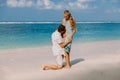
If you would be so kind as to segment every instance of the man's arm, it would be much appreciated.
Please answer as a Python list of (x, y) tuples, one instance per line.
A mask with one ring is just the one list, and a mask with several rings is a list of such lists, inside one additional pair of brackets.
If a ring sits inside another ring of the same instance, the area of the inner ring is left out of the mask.
[(63, 48), (71, 42), (72, 42), (72, 37), (69, 37), (67, 42), (63, 42), (59, 44), (61, 48), (62, 47)]
[(64, 48), (65, 46), (69, 44), (69, 42), (64, 42), (59, 44), (60, 46), (60, 47)]

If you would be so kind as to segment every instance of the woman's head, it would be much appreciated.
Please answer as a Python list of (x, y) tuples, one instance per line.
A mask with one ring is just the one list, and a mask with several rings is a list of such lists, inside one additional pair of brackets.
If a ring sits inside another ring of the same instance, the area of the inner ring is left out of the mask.
[(69, 10), (65, 10), (64, 13), (64, 17), (66, 20), (70, 20), (70, 23), (73, 30), (75, 27), (75, 22), (72, 16), (72, 15)]
[(61, 33), (61, 35), (63, 38), (66, 32), (66, 29), (64, 25), (60, 24), (62, 25), (59, 25), (58, 30), (59, 33)]
[(64, 18), (67, 20), (69, 20), (71, 16), (71, 14), (69, 10), (65, 10), (64, 13)]

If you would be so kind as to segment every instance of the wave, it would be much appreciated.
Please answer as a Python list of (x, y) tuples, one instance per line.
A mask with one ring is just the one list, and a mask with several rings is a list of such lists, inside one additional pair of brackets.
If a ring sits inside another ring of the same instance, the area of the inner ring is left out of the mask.
[[(60, 24), (62, 22), (0, 22), (0, 24)], [(78, 23), (87, 23), (85, 24), (89, 23), (87, 24), (92, 23), (120, 23), (120, 22), (75, 22)]]
[(60, 22), (0, 22), (0, 24), (49, 24), (58, 23), (62, 23)]
[(89, 23), (87, 24), (92, 23), (120, 23), (120, 22), (75, 22), (78, 23), (87, 23), (85, 24)]

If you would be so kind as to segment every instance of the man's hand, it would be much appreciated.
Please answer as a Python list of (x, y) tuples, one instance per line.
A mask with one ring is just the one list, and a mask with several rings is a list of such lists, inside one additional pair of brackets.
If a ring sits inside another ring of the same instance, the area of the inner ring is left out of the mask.
[(63, 48), (67, 45), (72, 42), (72, 36), (70, 36), (69, 35), (68, 40), (67, 42), (63, 42), (59, 44), (61, 48), (62, 47)]

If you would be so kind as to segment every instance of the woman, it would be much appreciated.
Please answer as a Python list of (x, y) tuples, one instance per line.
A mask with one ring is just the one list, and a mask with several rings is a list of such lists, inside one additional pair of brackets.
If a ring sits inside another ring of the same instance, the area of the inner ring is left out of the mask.
[[(70, 36), (73, 37), (76, 31), (76, 21), (72, 16), (72, 15), (69, 10), (65, 10), (64, 13), (64, 20), (63, 18), (62, 23), (66, 28), (66, 40), (64, 41), (68, 41), (68, 37)], [(65, 47), (65, 51), (67, 55), (66, 56), (66, 64), (65, 68), (69, 69), (70, 67), (70, 54), (71, 46), (72, 42), (70, 43)]]
[(50, 69), (56, 70), (64, 68), (63, 67), (62, 62), (63, 58), (66, 58), (66, 54), (64, 50), (64, 47), (70, 43), (71, 43), (72, 39), (70, 35), (70, 37), (67, 38), (69, 38), (67, 42), (64, 42), (64, 38), (66, 35), (66, 29), (64, 25), (60, 25), (56, 31), (52, 34), (52, 43), (53, 45), (52, 50), (55, 57), (56, 55), (56, 59), (57, 65), (42, 65), (42, 68), (43, 70)]

